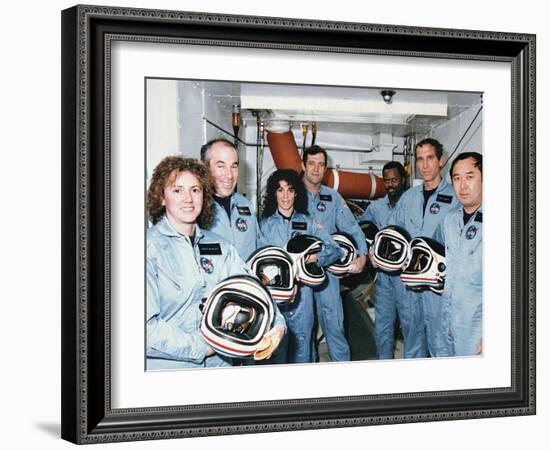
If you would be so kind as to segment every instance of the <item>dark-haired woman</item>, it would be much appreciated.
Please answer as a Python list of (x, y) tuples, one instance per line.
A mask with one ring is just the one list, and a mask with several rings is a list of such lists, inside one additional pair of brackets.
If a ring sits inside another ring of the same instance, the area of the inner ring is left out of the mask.
[[(229, 276), (249, 273), (245, 265), (232, 245), (217, 235), (206, 230), (213, 218), (213, 184), (207, 168), (200, 161), (173, 156), (164, 159), (155, 167), (148, 193), (148, 216), (153, 225), (147, 232), (147, 298), (146, 321), (147, 330), (146, 351), (148, 370), (228, 366), (231, 361), (216, 354), (200, 334), (201, 311), (200, 307), (201, 301), (219, 281)], [(285, 330), (283, 317), (277, 312), (274, 327), (266, 334), (276, 342), (280, 341)]]
[[(324, 241), (325, 247), (323, 251), (309, 257), (308, 263), (314, 263), (321, 267), (328, 265), (342, 257), (342, 251), (330, 236), (317, 227), (308, 216), (307, 207), (307, 194), (303, 182), (296, 172), (292, 170), (277, 170), (269, 178), (267, 184), (267, 191), (263, 201), (262, 219), (260, 223), (261, 234), (260, 245), (274, 245), (284, 248), (289, 240), (299, 234), (309, 234), (317, 237)], [(285, 318), (288, 331), (272, 359), (272, 363), (302, 363), (313, 362), (315, 353), (313, 337), (314, 331), (314, 313), (312, 287), (301, 285), (293, 303), (279, 307)]]

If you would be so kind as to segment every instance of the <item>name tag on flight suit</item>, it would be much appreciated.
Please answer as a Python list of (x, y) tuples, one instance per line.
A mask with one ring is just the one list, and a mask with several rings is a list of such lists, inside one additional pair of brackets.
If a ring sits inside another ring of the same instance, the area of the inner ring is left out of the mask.
[(452, 203), (452, 196), (449, 195), (439, 194), (438, 193), (436, 201), (449, 204)]
[(241, 215), (246, 216), (251, 216), (251, 212), (249, 208), (250, 207), (241, 207), (237, 206), (238, 213)]
[(200, 255), (220, 255), (222, 254), (221, 247), (219, 243), (206, 243), (202, 244), (200, 243), (198, 244)]
[(293, 220), (292, 225), (292, 229), (295, 230), (306, 230), (307, 228), (307, 224), (304, 222), (294, 222)]

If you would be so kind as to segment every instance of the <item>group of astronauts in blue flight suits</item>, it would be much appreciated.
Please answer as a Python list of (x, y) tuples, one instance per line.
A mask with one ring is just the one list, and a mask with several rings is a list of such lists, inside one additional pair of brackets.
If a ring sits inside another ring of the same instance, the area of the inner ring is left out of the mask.
[[(276, 304), (268, 294), (266, 300), (245, 308), (215, 299), (216, 287), (234, 279), (243, 280), (237, 293), (246, 298), (247, 291), (262, 292), (252, 284), (259, 279), (246, 263), (260, 249), (270, 246), (285, 248), (297, 236), (312, 236), (323, 242), (321, 250), (307, 255), (305, 262), (308, 266), (327, 267), (344, 257), (344, 252), (332, 236), (334, 232), (345, 231), (356, 245), (356, 257), (346, 265), (346, 273), (360, 274), (368, 263), (375, 265), (361, 228), (340, 194), (321, 183), (327, 167), (327, 152), (317, 145), (305, 149), (302, 160), (302, 175), (290, 170), (276, 170), (268, 179), (261, 217), (259, 222), (250, 200), (235, 191), (239, 172), (239, 154), (232, 143), (224, 139), (214, 139), (201, 148), (201, 161), (174, 156), (163, 159), (154, 170), (148, 192), (147, 209), (151, 226), (147, 231), (146, 369), (153, 370), (257, 364), (307, 363), (318, 361), (315, 335), (318, 323), (326, 340), (331, 361), (349, 361), (351, 357), (349, 344), (345, 336), (343, 307), (338, 276), (327, 270), (322, 285), (298, 283), (292, 293), (293, 302)], [(439, 174), (443, 163), (442, 146), (432, 138), (417, 144), (415, 158), (424, 184), (403, 192), (404, 169), (399, 163), (389, 162), (383, 172), (387, 195), (369, 205), (359, 221), (371, 221), (380, 229), (395, 224), (408, 231), (411, 237), (422, 236), (432, 237), (445, 245), (447, 268), (443, 295), (429, 291), (417, 292), (407, 289), (396, 274), (378, 273), (375, 290), (375, 336), (379, 359), (393, 358), (395, 324), (398, 315), (403, 335), (405, 358), (481, 354), (482, 215), (481, 210), (481, 156), (476, 153), (463, 154), (456, 158), (451, 169), (452, 187)], [(234, 340), (233, 352), (225, 352), (214, 325), (220, 315), (232, 329), (253, 335), (254, 346)], [(247, 353), (246, 359), (234, 358), (238, 352)]]
[(399, 163), (391, 162), (385, 165), (383, 174), (387, 195), (369, 205), (360, 219), (371, 221), (379, 228), (396, 226), (407, 231), (411, 239), (418, 237), (429, 238), (444, 246), (445, 272), (443, 293), (427, 289), (420, 291), (406, 288), (398, 274), (379, 271), (376, 282), (375, 301), (375, 337), (379, 359), (393, 358), (395, 321), (399, 317), (403, 339), (404, 358), (477, 355), (482, 352), (482, 155), (475, 152), (463, 152), (455, 158), (450, 169), (451, 185), (440, 174), (445, 161), (442, 143), (428, 137), (417, 144), (415, 150), (415, 158), (418, 171), (424, 182), (403, 192), (404, 169)]

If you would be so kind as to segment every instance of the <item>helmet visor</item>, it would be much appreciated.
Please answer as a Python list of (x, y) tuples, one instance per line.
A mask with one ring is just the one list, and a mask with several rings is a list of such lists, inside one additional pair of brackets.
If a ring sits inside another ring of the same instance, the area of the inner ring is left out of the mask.
[(291, 284), (291, 268), (288, 262), (285, 263), (282, 259), (268, 258), (257, 263), (256, 272), (263, 285), (269, 288), (288, 288)]
[(416, 246), (411, 248), (411, 255), (409, 263), (404, 273), (419, 274), (426, 273), (431, 266), (433, 259), (433, 255), (428, 251), (424, 248)]
[(384, 236), (379, 239), (376, 251), (379, 257), (382, 259), (392, 263), (398, 263), (403, 260), (407, 253), (407, 247), (406, 243), (388, 236)]
[(253, 301), (246, 293), (226, 292), (220, 296), (210, 317), (212, 327), (221, 332), (228, 338), (233, 338), (236, 342), (243, 341), (255, 341), (263, 334), (265, 310), (258, 302)]

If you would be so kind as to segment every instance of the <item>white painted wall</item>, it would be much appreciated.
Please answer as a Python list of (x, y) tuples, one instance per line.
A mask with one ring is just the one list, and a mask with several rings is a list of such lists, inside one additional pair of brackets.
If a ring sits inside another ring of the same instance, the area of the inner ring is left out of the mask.
[(441, 125), (432, 131), (432, 136), (440, 141), (444, 146), (446, 156), (448, 160), (443, 171), (444, 176), (448, 174), (452, 162), (461, 152), (474, 151), (483, 154), (483, 111), (476, 116), (480, 109), (481, 105), (475, 105)]
[(179, 140), (179, 151), (186, 157), (200, 158), (200, 148), (206, 141), (204, 140), (205, 134), (204, 122), (202, 118), (204, 114), (204, 108), (203, 93), (201, 89), (191, 82), (186, 82), (179, 80), (177, 83), (178, 132)]
[(147, 159), (147, 178), (149, 179), (155, 167), (161, 159), (167, 156), (181, 153), (179, 134), (178, 101), (177, 81), (150, 79), (147, 82), (146, 96), (147, 116), (147, 125), (146, 129), (147, 137), (146, 141)]

